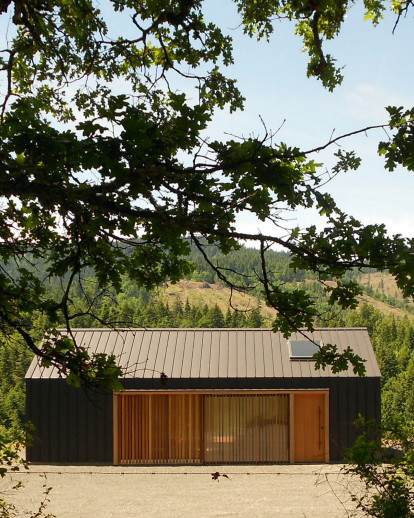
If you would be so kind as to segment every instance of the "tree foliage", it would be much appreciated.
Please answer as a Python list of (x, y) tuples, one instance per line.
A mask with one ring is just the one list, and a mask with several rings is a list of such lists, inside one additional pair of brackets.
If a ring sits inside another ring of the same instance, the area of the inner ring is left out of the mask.
[[(377, 518), (412, 518), (414, 514), (414, 426), (413, 421), (404, 421), (395, 420), (389, 423), (382, 430), (374, 429), (376, 425), (361, 418), (357, 424), (362, 432), (355, 444), (347, 453), (347, 459), (351, 464), (344, 468), (345, 473), (358, 476), (364, 485), (364, 492), (357, 491), (352, 496), (357, 505), (357, 509), (361, 509), (365, 515)], [(381, 434), (388, 433), (392, 440), (387, 447), (381, 442)]]
[[(56, 365), (64, 375), (72, 372), (76, 383), (101, 383), (111, 386), (120, 373), (113, 357), (93, 359), (78, 344), (59, 338), (54, 327), (63, 320), (69, 329), (74, 319), (93, 312), (94, 299), (89, 299), (83, 281), (86, 270), (92, 269), (102, 291), (121, 286), (123, 275), (148, 290), (167, 280), (174, 282), (194, 270), (187, 258), (192, 240), (218, 277), (236, 289), (245, 289), (244, 283), (233, 283), (225, 270), (205, 253), (206, 247), (214, 245), (224, 254), (239, 247), (240, 239), (260, 246), (260, 263), (254, 273), (269, 304), (279, 311), (273, 327), (287, 334), (300, 327), (312, 328), (316, 313), (314, 300), (299, 288), (290, 291), (270, 276), (266, 250), (275, 243), (291, 255), (291, 268), (313, 272), (322, 284), (331, 278), (337, 283), (326, 285), (332, 303), (354, 308), (359, 287), (342, 279), (349, 269), (367, 267), (390, 270), (406, 298), (414, 294), (414, 241), (398, 236), (389, 237), (383, 225), (364, 225), (342, 211), (331, 197), (320, 190), (326, 180), (312, 155), (333, 142), (325, 143), (313, 150), (302, 150), (273, 140), (272, 135), (208, 142), (204, 136), (217, 109), (237, 110), (243, 108), (243, 97), (234, 80), (224, 73), (233, 60), (231, 38), (218, 26), (205, 20), (203, 0), (106, 0), (98, 3), (90, 0), (2, 0), (0, 11), (15, 32), (0, 55), (1, 82), (5, 87), (1, 101), (0, 152), (0, 326), (6, 343), (17, 332), (46, 365)], [(324, 52), (323, 42), (336, 37), (352, 1), (318, 0), (314, 2), (234, 0), (247, 37), (271, 38), (274, 18), (292, 19), (309, 55), (308, 75), (317, 77), (330, 90), (341, 83), (341, 73), (333, 57)], [(413, 170), (413, 112), (399, 108), (390, 108), (390, 139), (378, 146), (390, 171), (399, 163)], [(325, 219), (325, 228), (293, 228), (280, 238), (281, 210), (299, 208), (316, 208)], [(241, 233), (236, 226), (236, 216), (243, 211), (275, 224), (275, 233), (270, 235)], [(354, 152), (339, 151), (329, 176), (358, 167), (359, 161)], [(71, 290), (75, 283), (83, 287), (90, 303), (80, 314), (72, 305)], [(377, 24), (386, 6), (385, 1), (365, 1), (367, 17)], [(32, 327), (28, 315), (42, 314), (50, 338), (38, 346), (42, 329)], [(391, 6), (399, 19), (412, 3), (396, 1)], [(60, 285), (60, 298), (50, 297), (49, 284)], [(39, 264), (46, 264), (46, 277), (39, 276)], [(347, 357), (358, 368), (358, 358)]]

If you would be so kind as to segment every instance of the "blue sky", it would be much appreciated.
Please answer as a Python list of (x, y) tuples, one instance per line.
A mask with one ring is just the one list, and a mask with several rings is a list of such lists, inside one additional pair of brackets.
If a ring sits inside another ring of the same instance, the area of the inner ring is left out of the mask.
[[(376, 27), (364, 20), (364, 14), (360, 5), (353, 7), (349, 13), (341, 33), (337, 39), (326, 44), (326, 51), (331, 53), (344, 68), (344, 83), (332, 93), (324, 89), (319, 81), (306, 78), (307, 56), (301, 52), (302, 41), (292, 33), (294, 29), (292, 23), (275, 21), (275, 31), (269, 44), (265, 41), (257, 42), (243, 35), (234, 3), (230, 1), (206, 0), (206, 19), (214, 21), (234, 38), (234, 52), (235, 64), (227, 69), (227, 74), (237, 79), (239, 88), (246, 98), (245, 110), (230, 115), (227, 109), (217, 113), (207, 132), (210, 139), (227, 139), (226, 133), (242, 136), (263, 134), (262, 117), (268, 129), (275, 131), (285, 121), (276, 138), (303, 149), (311, 149), (327, 142), (333, 132), (336, 136), (368, 126), (387, 122), (384, 106), (391, 105), (414, 107), (414, 68), (411, 63), (414, 52), (413, 8), (407, 19), (402, 19), (393, 36), (394, 15), (389, 15)], [(412, 198), (414, 191), (414, 174), (401, 170), (391, 173), (384, 170), (383, 161), (376, 153), (378, 142), (387, 137), (381, 129), (351, 138), (342, 143), (344, 149), (355, 149), (364, 161), (357, 172), (348, 173), (334, 179), (327, 187), (341, 208), (366, 223), (385, 223), (392, 234), (398, 233), (414, 237), (414, 215)], [(239, 222), (240, 230), (256, 232), (259, 227), (264, 233), (273, 232), (273, 228), (244, 217)], [(291, 215), (293, 226), (315, 223), (314, 215), (299, 212)], [(315, 161), (330, 164), (332, 152), (337, 148), (332, 147), (330, 152), (313, 155)], [(125, 13), (110, 21), (121, 31), (126, 30), (122, 20)], [(4, 38), (8, 24), (8, 16), (2, 16), (0, 26)], [(124, 84), (114, 84), (115, 90), (123, 91)], [(101, 0), (100, 4), (103, 9), (106, 2)]]
[[(307, 56), (301, 52), (302, 42), (293, 32), (293, 25), (286, 21), (275, 23), (275, 32), (269, 43), (251, 40), (242, 34), (242, 29), (237, 27), (237, 17), (232, 3), (210, 0), (207, 15), (215, 20), (233, 36), (235, 65), (227, 72), (238, 80), (239, 87), (246, 98), (245, 111), (230, 115), (226, 111), (218, 113), (209, 131), (211, 137), (224, 138), (223, 131), (241, 135), (264, 133), (258, 116), (263, 118), (268, 128), (275, 130), (287, 119), (276, 138), (308, 150), (327, 142), (333, 131), (336, 136), (368, 126), (385, 123), (388, 117), (383, 107), (390, 105), (414, 107), (414, 68), (411, 63), (414, 52), (413, 10), (406, 19), (402, 19), (393, 36), (394, 15), (389, 15), (376, 27), (364, 19), (364, 14), (360, 6), (355, 6), (349, 13), (340, 36), (335, 41), (327, 43), (326, 48), (344, 68), (344, 83), (332, 93), (324, 89), (319, 81), (306, 78)], [(365, 223), (385, 223), (392, 234), (400, 233), (414, 237), (414, 214), (412, 197), (414, 193), (414, 174), (401, 170), (391, 173), (384, 170), (384, 162), (376, 153), (378, 142), (387, 138), (381, 129), (351, 138), (342, 143), (344, 149), (356, 149), (363, 160), (361, 168), (357, 171), (337, 177), (327, 187), (342, 209), (361, 219)], [(255, 230), (259, 224), (243, 218), (241, 224), (245, 230)], [(314, 154), (314, 159), (329, 164), (331, 152)], [(301, 213), (296, 215), (299, 223), (307, 225), (313, 217)]]

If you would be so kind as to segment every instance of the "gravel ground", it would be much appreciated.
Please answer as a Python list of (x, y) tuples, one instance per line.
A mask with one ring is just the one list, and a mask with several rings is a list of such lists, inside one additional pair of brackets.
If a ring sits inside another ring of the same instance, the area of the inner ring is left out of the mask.
[[(350, 480), (339, 473), (342, 465), (236, 466), (182, 466), (178, 467), (100, 466), (55, 466), (35, 465), (27, 472), (10, 474), (0, 481), (0, 495), (16, 505), (21, 511), (38, 509), (45, 486), (51, 488), (45, 514), (51, 513), (60, 518), (152, 517), (156, 518), (209, 517), (244, 517), (255, 518), (276, 517), (315, 518), (319, 517), (340, 518), (348, 516), (352, 505), (349, 494)], [(219, 477), (218, 481), (212, 479), (211, 474), (216, 471), (229, 477)], [(17, 490), (11, 489), (19, 481), (25, 486)]]

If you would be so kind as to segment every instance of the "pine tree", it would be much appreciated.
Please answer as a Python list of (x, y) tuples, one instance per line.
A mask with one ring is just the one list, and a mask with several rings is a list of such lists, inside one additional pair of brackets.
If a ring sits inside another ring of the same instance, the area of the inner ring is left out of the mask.
[(249, 312), (247, 317), (246, 322), (247, 327), (252, 328), (259, 328), (263, 326), (263, 318), (260, 312), (260, 310), (261, 309), (257, 308)]

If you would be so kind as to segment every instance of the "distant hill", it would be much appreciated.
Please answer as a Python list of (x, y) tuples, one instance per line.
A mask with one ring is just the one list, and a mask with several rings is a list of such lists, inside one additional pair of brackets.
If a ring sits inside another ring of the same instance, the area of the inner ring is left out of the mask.
[[(228, 306), (243, 311), (259, 308), (265, 321), (270, 323), (275, 314), (274, 310), (267, 307), (263, 300), (262, 287), (256, 278), (261, 275), (261, 258), (258, 249), (242, 247), (238, 250), (224, 255), (214, 244), (205, 248), (211, 263), (220, 267), (222, 272), (232, 284), (247, 288), (245, 293), (229, 290), (214, 271), (207, 265), (205, 259), (195, 245), (190, 243), (190, 254), (188, 258), (195, 266), (195, 272), (175, 285), (168, 284), (153, 293), (146, 293), (145, 290), (125, 279), (120, 295), (111, 294), (104, 304), (118, 306), (121, 298), (135, 299), (144, 303), (150, 300), (160, 298), (166, 303), (171, 303), (177, 296), (184, 304), (187, 299), (192, 306), (206, 304), (210, 307), (216, 303), (224, 314)], [(367, 302), (385, 314), (393, 315), (397, 318), (403, 318), (406, 314), (410, 319), (414, 317), (414, 302), (403, 297), (391, 275), (370, 270), (363, 272), (357, 270), (348, 272), (345, 278), (359, 283), (363, 291), (360, 301)], [(287, 289), (300, 288), (310, 292), (315, 301), (325, 312), (329, 311), (326, 297), (314, 273), (290, 268), (290, 257), (288, 253), (269, 250), (265, 253), (270, 282), (283, 283)], [(94, 291), (93, 282), (94, 271), (90, 269), (83, 274), (84, 285), (89, 284), (88, 289), (92, 297), (97, 296), (98, 306), (104, 302)], [(49, 278), (49, 289), (51, 296), (61, 297), (63, 287), (59, 278)], [(73, 300), (83, 300), (85, 292), (75, 287), (72, 294)], [(46, 269), (41, 262), (36, 264), (36, 269), (40, 278), (46, 278)], [(17, 275), (16, 263), (4, 266), (11, 276)], [(334, 279), (326, 282), (334, 284)], [(77, 306), (83, 306), (78, 301)]]
[[(158, 289), (155, 298), (171, 306), (178, 298), (183, 304), (188, 300), (191, 306), (196, 306), (206, 304), (209, 308), (216, 304), (224, 314), (228, 307), (242, 311), (249, 311), (253, 309), (259, 308), (265, 324), (270, 326), (276, 312), (273, 308), (269, 308), (259, 297), (245, 293), (240, 293), (236, 291), (232, 291), (226, 286), (219, 282), (210, 283), (202, 281), (187, 280), (183, 280), (174, 285), (167, 285)], [(414, 320), (414, 313), (410, 311), (412, 303), (404, 303), (408, 308), (397, 308), (394, 304), (403, 301), (402, 295), (395, 299), (388, 294), (389, 301), (386, 302), (365, 293), (359, 297), (360, 304), (368, 303), (386, 315), (392, 315), (399, 320), (406, 316), (410, 319)], [(384, 283), (390, 286), (395, 282), (389, 274), (378, 274), (384, 277)], [(361, 275), (362, 279), (361, 285), (364, 287), (363, 283), (365, 275)], [(313, 280), (307, 282), (309, 288), (311, 283), (317, 282)]]
[(220, 282), (210, 283), (200, 281), (184, 280), (174, 285), (168, 285), (158, 290), (156, 298), (171, 306), (178, 298), (184, 304), (188, 301), (191, 306), (200, 306), (205, 304), (209, 307), (217, 305), (223, 313), (226, 313), (228, 307), (244, 312), (259, 309), (266, 325), (270, 326), (272, 320), (276, 313), (274, 309), (268, 307), (264, 302), (259, 300), (256, 296), (231, 290)]

